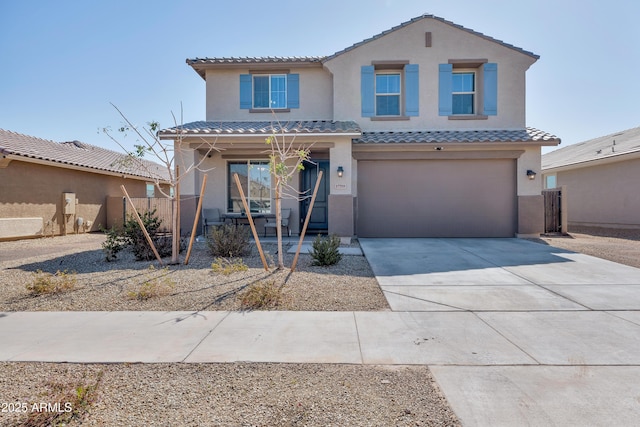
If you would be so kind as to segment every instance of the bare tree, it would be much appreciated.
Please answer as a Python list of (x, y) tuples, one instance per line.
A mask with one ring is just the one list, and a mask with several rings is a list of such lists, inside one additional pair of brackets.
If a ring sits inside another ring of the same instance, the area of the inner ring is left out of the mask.
[(277, 126), (272, 124), (271, 128), (272, 134), (266, 139), (266, 143), (270, 146), (269, 156), (270, 160), (270, 169), (275, 181), (275, 198), (276, 230), (278, 249), (278, 253), (277, 268), (284, 268), (282, 244), (282, 231), (281, 227), (282, 215), (282, 211), (281, 202), (282, 198), (293, 198), (297, 200), (301, 200), (308, 196), (308, 191), (302, 192), (299, 191), (290, 184), (294, 176), (304, 169), (304, 161), (310, 161), (310, 146), (294, 145), (295, 141), (295, 134), (287, 143), (286, 132), (286, 128), (276, 120)]
[[(181, 105), (180, 124), (173, 113), (171, 113), (174, 121), (175, 136), (175, 142), (166, 143), (160, 140), (158, 133), (160, 126), (158, 122), (152, 121), (143, 126), (136, 126), (127, 118), (117, 106), (111, 103), (124, 121), (123, 125), (116, 130), (125, 137), (131, 132), (138, 138), (133, 151), (128, 150), (114, 135), (111, 129), (106, 127), (101, 130), (127, 154), (123, 162), (129, 166), (145, 172), (150, 178), (159, 192), (163, 196), (171, 200), (172, 208), (172, 253), (171, 264), (179, 264), (180, 232), (180, 220), (176, 188), (183, 178), (197, 170), (207, 173), (208, 169), (202, 169), (202, 165), (212, 151), (219, 151), (215, 146), (215, 140), (211, 142), (201, 138), (200, 143), (195, 149), (207, 150), (198, 162), (184, 163), (182, 155), (180, 165), (176, 165), (175, 154), (176, 146), (181, 147), (184, 139), (184, 135)], [(150, 156), (162, 166), (158, 169), (158, 164), (147, 160), (145, 156)], [(180, 166), (178, 175), (176, 166)], [(168, 184), (170, 191), (165, 190)]]

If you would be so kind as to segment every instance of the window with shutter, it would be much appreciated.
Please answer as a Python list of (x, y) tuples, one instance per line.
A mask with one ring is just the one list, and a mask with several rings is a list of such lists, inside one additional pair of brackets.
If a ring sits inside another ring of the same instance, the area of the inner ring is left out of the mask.
[(410, 64), (406, 61), (402, 62), (390, 62), (382, 61), (379, 63), (361, 67), (361, 113), (363, 117), (370, 117), (374, 119), (392, 119), (407, 120), (411, 116), (419, 116), (419, 64)]

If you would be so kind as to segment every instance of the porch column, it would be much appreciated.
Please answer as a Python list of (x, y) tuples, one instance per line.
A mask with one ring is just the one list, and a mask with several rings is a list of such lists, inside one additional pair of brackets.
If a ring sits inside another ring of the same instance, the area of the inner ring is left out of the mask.
[[(330, 193), (328, 199), (328, 228), (329, 234), (335, 234), (342, 238), (346, 238), (350, 239), (354, 234), (354, 204), (352, 180), (354, 173), (352, 166), (351, 137), (345, 137), (335, 141), (334, 147), (330, 149), (330, 164), (327, 179), (329, 179), (330, 189)], [(339, 172), (340, 167), (342, 176), (338, 176)]]
[[(544, 200), (542, 194), (541, 147), (526, 148), (525, 152), (517, 161), (517, 168), (516, 173), (517, 187), (518, 221), (516, 238), (533, 238), (540, 237), (540, 234), (544, 232)], [(534, 179), (530, 179), (527, 175), (528, 170), (534, 171), (536, 175)]]

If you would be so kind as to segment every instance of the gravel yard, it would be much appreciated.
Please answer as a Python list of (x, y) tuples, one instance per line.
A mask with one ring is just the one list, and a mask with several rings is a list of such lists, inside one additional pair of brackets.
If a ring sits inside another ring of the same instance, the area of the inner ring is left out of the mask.
[[(252, 284), (270, 282), (282, 288), (282, 300), (275, 310), (327, 311), (366, 311), (389, 310), (388, 305), (364, 256), (346, 256), (336, 265), (328, 267), (311, 266), (312, 257), (304, 252), (300, 256), (296, 272), (290, 275), (288, 269), (264, 271), (256, 248), (243, 261), (249, 268), (244, 272), (236, 272), (229, 275), (214, 272), (211, 267), (214, 258), (209, 254), (205, 242), (195, 243), (188, 265), (159, 266), (157, 261), (135, 261), (130, 251), (121, 252), (115, 261), (106, 262), (101, 247), (105, 237), (101, 234), (82, 234), (60, 237), (0, 243), (0, 311), (161, 311), (238, 310), (242, 308), (238, 296)], [(76, 282), (73, 290), (64, 293), (34, 296), (27, 291), (26, 285), (37, 280), (39, 270), (53, 274), (66, 271)], [(141, 300), (134, 297), (149, 284), (154, 286), (160, 296)], [(276, 245), (272, 243), (262, 245), (269, 258), (275, 257)], [(293, 255), (286, 253), (284, 265), (291, 265)]]
[[(58, 401), (51, 392), (53, 382), (65, 384), (70, 391), (78, 384), (97, 385), (95, 394), (86, 399), (93, 402), (88, 411), (67, 425), (109, 426), (455, 426), (460, 424), (438, 390), (426, 366), (380, 366), (297, 364), (187, 364), (101, 365), (0, 363), (0, 395), (3, 401), (32, 403)], [(1, 413), (0, 426), (14, 426), (26, 418), (26, 413)], [(63, 403), (72, 399), (58, 398)]]

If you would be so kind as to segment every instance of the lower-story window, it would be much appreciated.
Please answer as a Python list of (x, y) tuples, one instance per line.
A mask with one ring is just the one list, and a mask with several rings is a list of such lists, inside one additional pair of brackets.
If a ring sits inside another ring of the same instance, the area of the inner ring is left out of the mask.
[(227, 211), (239, 213), (245, 210), (233, 175), (237, 173), (245, 196), (251, 212), (258, 213), (271, 213), (271, 175), (268, 161), (250, 161), (232, 162), (228, 162), (228, 200)]

